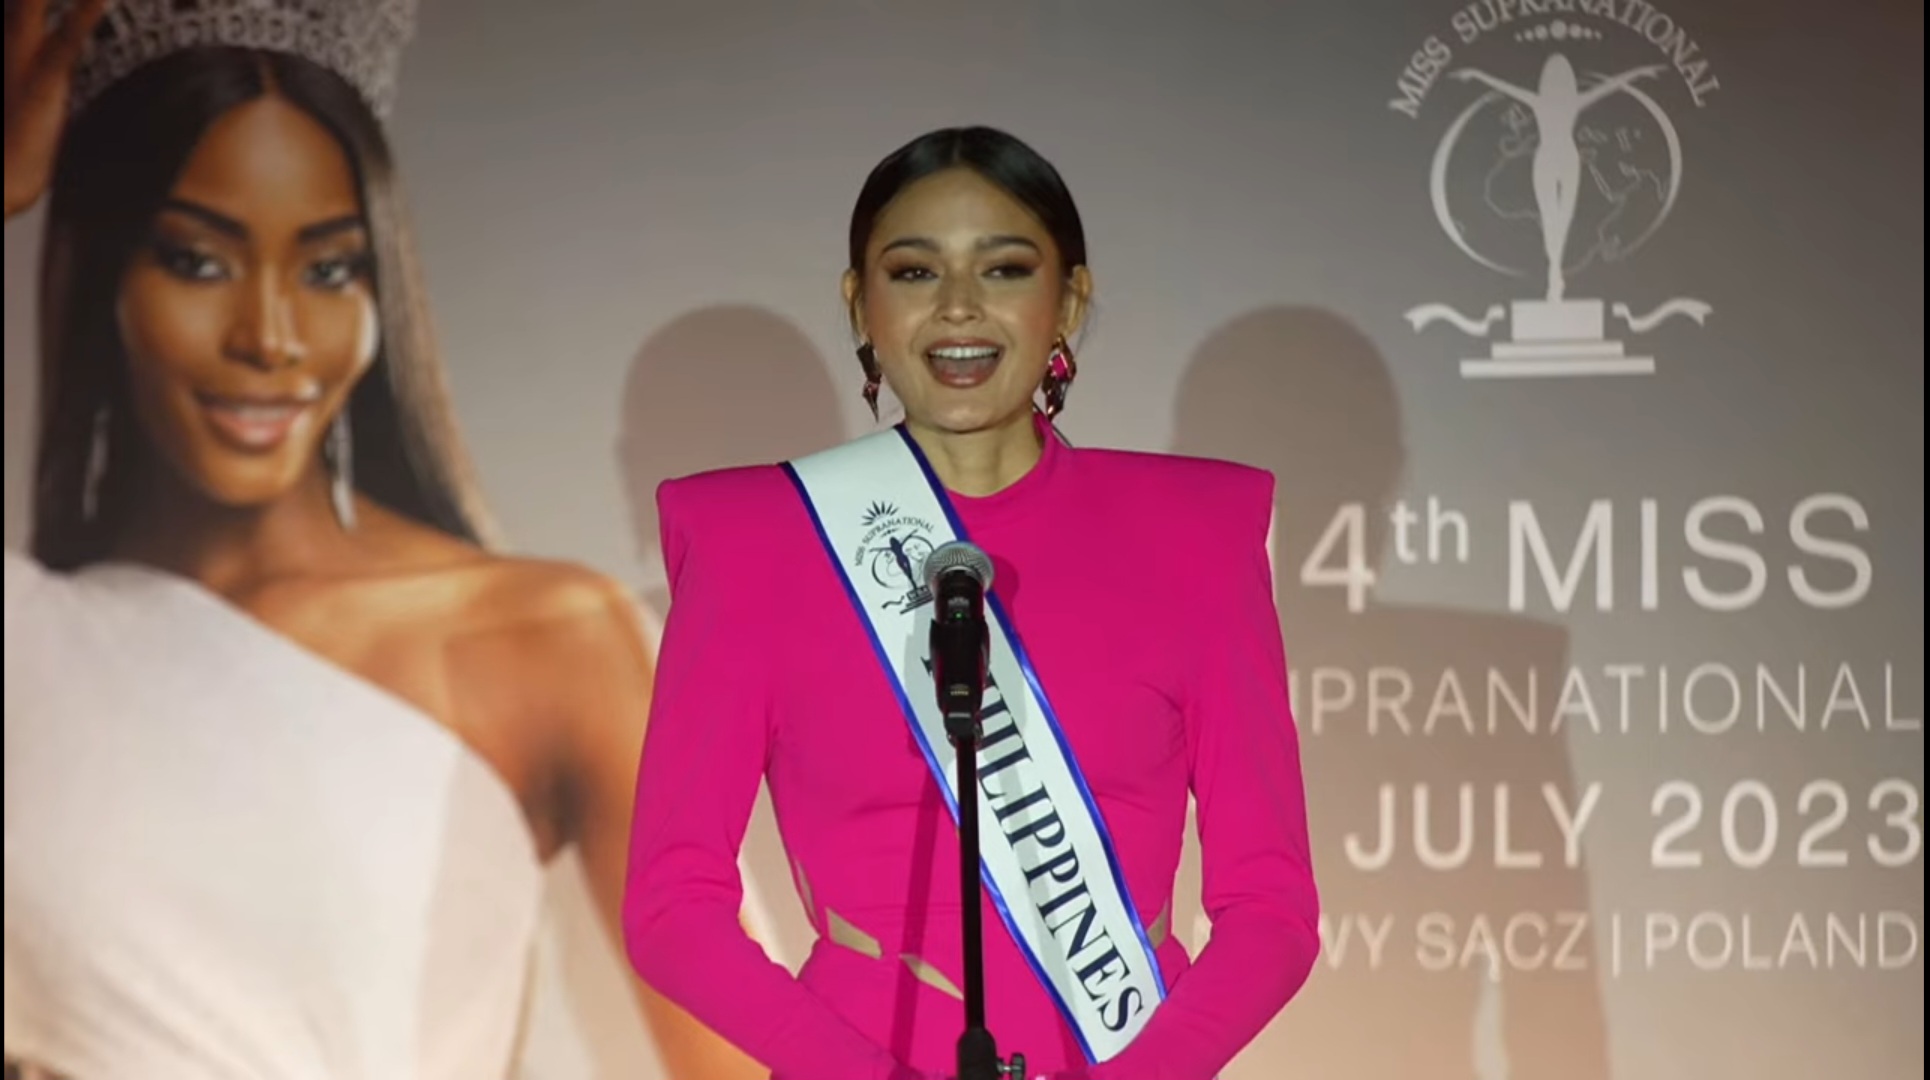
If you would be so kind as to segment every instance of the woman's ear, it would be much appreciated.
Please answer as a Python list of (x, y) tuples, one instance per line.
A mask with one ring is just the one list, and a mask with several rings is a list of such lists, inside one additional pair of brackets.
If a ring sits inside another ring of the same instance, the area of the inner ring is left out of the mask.
[(1085, 323), (1089, 311), (1093, 289), (1093, 278), (1088, 268), (1082, 265), (1073, 268), (1068, 275), (1062, 305), (1060, 324), (1060, 334), (1068, 340), (1073, 339)]
[(867, 340), (863, 328), (861, 279), (857, 270), (847, 269), (841, 277), (841, 293), (846, 307), (847, 315), (854, 338), (861, 342)]

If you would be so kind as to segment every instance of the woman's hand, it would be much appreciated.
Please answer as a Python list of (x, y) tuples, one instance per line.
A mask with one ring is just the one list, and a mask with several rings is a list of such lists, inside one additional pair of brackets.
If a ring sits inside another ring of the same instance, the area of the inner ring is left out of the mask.
[(35, 204), (50, 182), (68, 104), (74, 65), (105, 9), (109, 0), (79, 0), (51, 32), (47, 25), (48, 0), (19, 0), (12, 4), (5, 23), (4, 111), (5, 115), (4, 169), (5, 216), (10, 219)]

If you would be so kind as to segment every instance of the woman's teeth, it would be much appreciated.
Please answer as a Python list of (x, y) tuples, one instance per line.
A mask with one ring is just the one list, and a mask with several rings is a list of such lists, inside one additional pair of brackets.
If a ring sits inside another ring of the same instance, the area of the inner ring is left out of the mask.
[(996, 358), (1000, 352), (996, 346), (966, 346), (944, 347), (931, 350), (930, 355), (933, 359), (953, 361), (970, 361)]
[(995, 371), (1002, 356), (1002, 349), (992, 345), (959, 345), (934, 348), (927, 352), (928, 363), (937, 379), (943, 384), (957, 388), (971, 388), (986, 382)]

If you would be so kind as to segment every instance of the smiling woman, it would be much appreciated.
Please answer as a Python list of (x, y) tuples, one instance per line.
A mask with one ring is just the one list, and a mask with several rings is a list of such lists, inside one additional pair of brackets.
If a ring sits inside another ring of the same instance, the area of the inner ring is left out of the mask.
[[(34, 550), (49, 566), (65, 568), (101, 557), (153, 499), (183, 481), (217, 507), (263, 506), (273, 496), (308, 484), (303, 506), (328, 506), (317, 446), (352, 454), (329, 462), (351, 494), (358, 471), (364, 496), (450, 536), (478, 542), (487, 532), (457, 439), (427, 323), (387, 145), (376, 118), (346, 80), (295, 54), (209, 46), (162, 56), (130, 73), (78, 113), (63, 137), (51, 198), (46, 261), (43, 435), (34, 519)], [(158, 458), (134, 452), (145, 438), (161, 451)], [(354, 501), (337, 498), (335, 513), (353, 513)]]
[(214, 504), (232, 507), (261, 504), (309, 479), (327, 417), (343, 432), (346, 402), (375, 359), (378, 333), (370, 281), (367, 233), (355, 197), (355, 179), (328, 132), (307, 113), (278, 97), (263, 97), (226, 113), (210, 126), (158, 212), (149, 242), (129, 260), (121, 284), (118, 324), (127, 353), (132, 402), (143, 426), (171, 465)]
[[(854, 209), (842, 281), (871, 401), (886, 382), (906, 407), (902, 425), (786, 464), (721, 470), (665, 482), (658, 495), (672, 598), (638, 791), (624, 923), (635, 968), (786, 1080), (926, 1080), (994, 1075), (996, 1053), (1022, 1052), (1040, 1080), (1211, 1080), (1286, 1004), (1309, 974), (1320, 943), (1302, 781), (1267, 555), (1273, 477), (1234, 463), (1068, 447), (1051, 425), (1076, 371), (1065, 339), (1080, 327), (1092, 289), (1080, 217), (1056, 169), (1008, 133), (971, 127), (931, 132), (894, 151), (871, 171)], [(738, 925), (738, 846), (760, 779), (767, 783), (803, 905), (821, 937), (797, 977), (770, 962)], [(956, 701), (975, 693), (983, 881), (975, 919), (950, 807), (964, 805), (947, 752)], [(1197, 800), (1213, 940), (1196, 958), (1168, 931), (1189, 792)], [(769, 618), (772, 595), (786, 597), (787, 649), (747, 653), (740, 643)], [(973, 586), (913, 561), (975, 544)], [(982, 997), (963, 956), (982, 941)], [(934, 641), (971, 634), (958, 661)]]
[(967, 456), (983, 458), (986, 448), (1003, 465), (988, 475), (960, 476), (966, 494), (986, 494), (1014, 480), (1035, 462), (1037, 448), (1029, 419), (1035, 390), (1043, 392), (1048, 417), (1062, 409), (1076, 369), (1066, 338), (1082, 327), (1093, 288), (1081, 215), (1053, 167), (1022, 143), (990, 128), (945, 130), (912, 142), (880, 163), (868, 178), (853, 212), (842, 292), (850, 311), (873, 409), (880, 384), (888, 385), (905, 406), (908, 429), (942, 454), (955, 446), (968, 447)]
[[(128, 3), (104, 24), (96, 1), (53, 19), (42, 0), (8, 7), (6, 209), (11, 218), (51, 191), (42, 292), (42, 410), (31, 550), (5, 558), (5, 752), (6, 1059), (42, 1076), (408, 1076), (431, 1080), (506, 1075), (514, 1056), (547, 865), (566, 848), (578, 849), (603, 916), (616, 924), (635, 771), (653, 661), (631, 602), (619, 586), (576, 566), (505, 557), (491, 550), (430, 337), (381, 119), (411, 14), (404, 1)], [(641, 983), (637, 999), (671, 1075), (733, 1078), (762, 1072)]]

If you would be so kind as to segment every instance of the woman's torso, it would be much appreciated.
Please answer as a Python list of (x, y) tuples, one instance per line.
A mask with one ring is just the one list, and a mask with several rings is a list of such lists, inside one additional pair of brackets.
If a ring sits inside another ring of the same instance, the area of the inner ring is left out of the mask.
[[(733, 473), (746, 521), (759, 520), (759, 542), (784, 553), (758, 562), (782, 567), (785, 613), (811, 612), (807, 625), (785, 624), (782, 647), (760, 653), (775, 663), (768, 784), (802, 899), (820, 936), (800, 977), (860, 1029), (914, 1067), (949, 1070), (962, 1021), (961, 899), (956, 828), (875, 653), (794, 489), (779, 470), (769, 469)], [(1186, 815), (1189, 763), (1185, 700), (1197, 629), (1184, 604), (1191, 534), (1211, 522), (1160, 523), (1157, 512), (1184, 514), (1189, 500), (1171, 486), (1203, 463), (1059, 448), (1019, 484), (988, 499), (953, 499), (968, 535), (995, 560), (994, 590), (1023, 640), (1111, 836), (1135, 907), (1169, 986), (1188, 962), (1171, 931), (1171, 897)], [(984, 908), (988, 1024), (1004, 1049), (1024, 1052), (1035, 1070), (1083, 1062), (1077, 1043), (988, 899)]]

